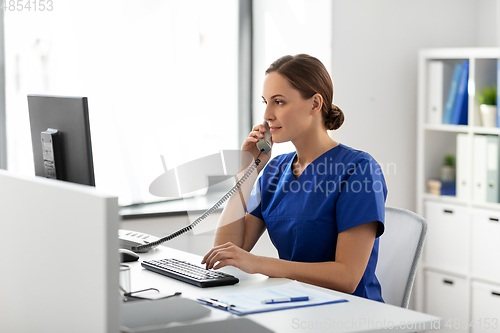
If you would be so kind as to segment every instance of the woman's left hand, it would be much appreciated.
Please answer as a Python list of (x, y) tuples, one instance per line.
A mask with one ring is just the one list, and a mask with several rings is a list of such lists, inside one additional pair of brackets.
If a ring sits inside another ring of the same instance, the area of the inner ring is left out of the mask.
[(230, 242), (212, 248), (204, 257), (201, 264), (206, 264), (206, 269), (218, 269), (227, 266), (234, 266), (247, 273), (252, 274), (256, 273), (258, 264), (257, 263), (259, 257), (252, 254), (246, 251)]

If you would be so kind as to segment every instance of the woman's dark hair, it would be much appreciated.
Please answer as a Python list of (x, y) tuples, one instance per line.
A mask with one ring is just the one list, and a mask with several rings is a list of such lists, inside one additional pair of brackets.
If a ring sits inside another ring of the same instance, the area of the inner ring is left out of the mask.
[(287, 78), (294, 88), (298, 90), (304, 99), (309, 99), (318, 92), (323, 98), (323, 104), (321, 110), (325, 127), (329, 130), (336, 130), (344, 123), (344, 115), (341, 109), (333, 104), (333, 84), (330, 76), (324, 65), (316, 58), (306, 54), (299, 54), (294, 56), (288, 55), (280, 58), (272, 63), (266, 71), (266, 75), (272, 72), (276, 72)]

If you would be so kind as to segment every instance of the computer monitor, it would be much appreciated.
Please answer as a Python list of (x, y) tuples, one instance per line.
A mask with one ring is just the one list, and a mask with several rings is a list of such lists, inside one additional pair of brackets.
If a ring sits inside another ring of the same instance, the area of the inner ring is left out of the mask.
[(88, 109), (87, 97), (74, 97), (39, 95), (28, 95), (28, 102), (32, 144), (35, 172), (37, 176), (62, 180), (85, 185), (95, 186)]
[(0, 268), (0, 332), (95, 332), (100, 333), (119, 332), (119, 269), (117, 232), (120, 223), (117, 197), (99, 192), (92, 187), (38, 177), (19, 176), (0, 169), (0, 209), (2, 213), (2, 243), (5, 247)]

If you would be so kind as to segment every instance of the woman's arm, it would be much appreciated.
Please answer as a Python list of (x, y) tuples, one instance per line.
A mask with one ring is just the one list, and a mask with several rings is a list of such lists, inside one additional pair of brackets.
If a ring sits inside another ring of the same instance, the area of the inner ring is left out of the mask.
[(263, 260), (264, 264), (261, 273), (273, 277), (284, 277), (352, 294), (358, 285), (366, 269), (373, 246), (377, 229), (378, 222), (372, 222), (351, 228), (339, 233), (338, 238), (335, 262), (313, 263), (304, 263), (279, 260)]
[(261, 133), (266, 131), (265, 125), (261, 124), (253, 127), (252, 131), (242, 145), (242, 165), (247, 167), (238, 173), (237, 179), (241, 179), (246, 172), (254, 165), (254, 161), (258, 156), (261, 162), (253, 172), (240, 187), (240, 191), (231, 197), (222, 212), (216, 232), (214, 243), (214, 247), (230, 242), (240, 247), (250, 250), (255, 244), (264, 231), (265, 226), (263, 221), (249, 214), (246, 214), (246, 207), (254, 184), (259, 174), (271, 157), (271, 153), (261, 154), (256, 146), (256, 142), (265, 136)]
[(365, 270), (374, 244), (378, 222), (372, 222), (351, 228), (339, 233), (338, 237), (335, 262), (309, 263), (296, 262), (253, 255), (233, 244), (227, 243), (216, 247), (204, 257), (202, 263), (206, 263), (208, 268), (217, 269), (229, 265), (235, 266), (248, 273), (260, 273), (272, 277), (283, 277), (311, 284), (352, 294), (359, 283)]
[[(214, 243), (214, 247), (230, 242), (249, 251), (255, 244), (264, 231), (265, 225), (263, 221), (250, 214), (246, 213), (246, 204), (250, 195), (253, 185), (257, 176), (255, 171), (245, 182), (240, 189), (240, 193), (237, 193), (230, 198), (223, 211), (217, 228)], [(240, 173), (237, 177), (241, 177), (244, 173)]]
[(245, 228), (244, 239), (242, 249), (249, 252), (252, 250), (255, 245), (266, 229), (265, 222), (262, 220), (248, 213), (247, 212), (245, 219)]

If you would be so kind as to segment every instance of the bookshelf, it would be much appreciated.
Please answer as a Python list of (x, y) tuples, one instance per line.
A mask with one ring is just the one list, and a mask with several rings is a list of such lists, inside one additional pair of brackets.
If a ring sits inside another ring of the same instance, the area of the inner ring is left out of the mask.
[[(417, 213), (427, 219), (429, 228), (423, 255), (419, 268), (414, 292), (417, 310), (443, 317), (442, 332), (469, 333), (500, 331), (500, 235), (500, 195), (496, 202), (492, 202), (491, 191), (483, 197), (478, 180), (483, 171), (479, 166), (481, 146), (477, 136), (500, 141), (500, 128), (482, 126), (477, 93), (487, 86), (499, 85), (498, 66), (500, 59), (500, 48), (448, 48), (444, 49), (427, 49), (419, 51), (418, 74), (418, 90), (416, 203)], [(449, 87), (453, 81), (451, 68), (468, 60), (467, 105), (467, 125), (437, 124), (429, 106), (436, 95), (445, 103), (449, 93)], [(457, 196), (447, 196), (428, 193), (427, 184), (428, 179), (439, 179), (439, 171), (446, 154), (457, 155)], [(441, 61), (448, 70), (436, 76), (444, 81), (443, 88), (435, 80), (436, 75), (430, 67)], [(485, 166), (495, 153), (500, 156), (500, 142), (495, 152), (484, 148)], [(497, 166), (497, 176), (500, 171), (500, 161)], [(484, 188), (488, 188), (488, 183), (485, 179)]]

